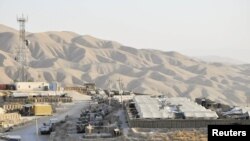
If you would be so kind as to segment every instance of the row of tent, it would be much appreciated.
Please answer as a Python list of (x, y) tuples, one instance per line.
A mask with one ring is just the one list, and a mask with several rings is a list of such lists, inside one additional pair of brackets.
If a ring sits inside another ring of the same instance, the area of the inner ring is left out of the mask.
[(135, 103), (135, 106), (137, 110), (140, 117), (141, 118), (165, 118), (174, 119), (176, 114), (178, 113), (182, 113), (183, 114), (183, 118), (188, 119), (217, 119), (218, 117), (219, 116), (215, 112), (205, 108), (201, 106), (187, 98), (182, 97), (166, 98), (158, 98), (147, 96), (135, 96), (133, 99)]

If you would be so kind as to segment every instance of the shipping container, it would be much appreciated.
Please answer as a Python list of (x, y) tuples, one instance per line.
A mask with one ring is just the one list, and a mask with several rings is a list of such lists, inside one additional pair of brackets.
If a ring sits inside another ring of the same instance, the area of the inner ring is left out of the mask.
[(8, 84), (0, 84), (0, 90), (6, 90), (6, 85)]
[(16, 88), (14, 84), (7, 84), (6, 86), (6, 90), (16, 90)]
[(35, 104), (34, 107), (34, 115), (37, 116), (41, 116), (52, 115), (53, 112), (52, 107), (51, 105), (47, 104)]

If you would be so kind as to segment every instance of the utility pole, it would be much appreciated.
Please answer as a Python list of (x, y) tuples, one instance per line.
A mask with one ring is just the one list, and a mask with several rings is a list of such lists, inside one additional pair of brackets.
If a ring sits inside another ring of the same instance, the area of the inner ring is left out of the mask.
[(36, 133), (38, 136), (38, 126), (37, 117), (35, 117), (36, 121)]
[(113, 81), (109, 80), (108, 82), (109, 94), (108, 98), (109, 100), (109, 107), (111, 103), (110, 95), (111, 91), (111, 82)]
[(119, 87), (119, 92), (121, 99), (122, 109), (123, 107), (122, 93), (123, 93), (121, 85), (122, 85), (122, 80), (120, 78), (116, 81), (118, 81)]
[(39, 136), (38, 125), (37, 116), (35, 117), (36, 125), (36, 140), (39, 141), (38, 134)]

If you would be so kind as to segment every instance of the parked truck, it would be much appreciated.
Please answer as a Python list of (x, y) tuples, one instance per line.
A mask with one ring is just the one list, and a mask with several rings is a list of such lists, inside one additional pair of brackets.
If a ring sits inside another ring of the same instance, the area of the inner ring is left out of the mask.
[(22, 111), (21, 109), (21, 114), (24, 116), (33, 116), (31, 115), (40, 116), (51, 116), (53, 114), (53, 110), (51, 105), (49, 104), (25, 104), (23, 107)]
[(57, 125), (59, 122), (59, 120), (55, 118), (51, 118), (53, 119), (50, 119), (48, 123), (43, 123), (41, 127), (40, 126), (39, 130), (42, 135), (45, 134), (49, 134), (55, 130), (56, 123)]

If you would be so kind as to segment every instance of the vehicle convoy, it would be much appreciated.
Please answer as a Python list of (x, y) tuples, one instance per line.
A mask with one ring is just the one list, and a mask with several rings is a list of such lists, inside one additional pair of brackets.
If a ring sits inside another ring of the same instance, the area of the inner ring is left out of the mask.
[(45, 134), (49, 134), (55, 130), (55, 126), (58, 122), (59, 124), (59, 120), (55, 118), (51, 118), (53, 119), (49, 119), (51, 120), (47, 123), (43, 123), (41, 127), (39, 128), (40, 134), (43, 134), (41, 135)]

